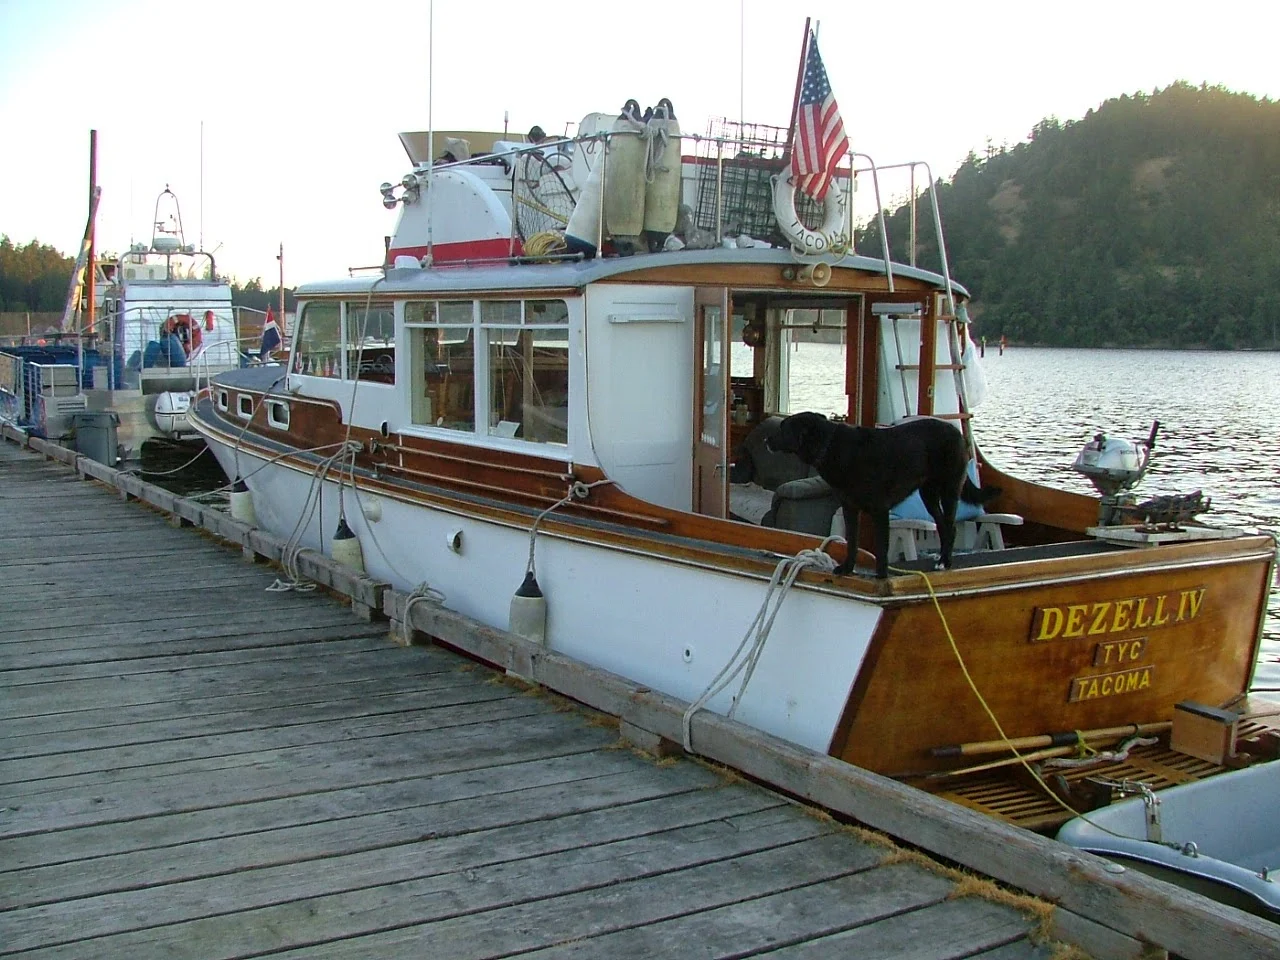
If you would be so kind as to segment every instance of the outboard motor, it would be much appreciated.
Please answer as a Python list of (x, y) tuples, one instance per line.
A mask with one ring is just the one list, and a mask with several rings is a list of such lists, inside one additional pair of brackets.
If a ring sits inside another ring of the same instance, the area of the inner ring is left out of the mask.
[(1147, 440), (1137, 443), (1123, 439), (1109, 438), (1103, 433), (1097, 434), (1093, 440), (1087, 443), (1074, 462), (1073, 469), (1087, 477), (1102, 497), (1098, 523), (1103, 526), (1117, 522), (1123, 507), (1132, 505), (1136, 499), (1130, 492), (1144, 476), (1149, 466), (1160, 423), (1155, 420)]

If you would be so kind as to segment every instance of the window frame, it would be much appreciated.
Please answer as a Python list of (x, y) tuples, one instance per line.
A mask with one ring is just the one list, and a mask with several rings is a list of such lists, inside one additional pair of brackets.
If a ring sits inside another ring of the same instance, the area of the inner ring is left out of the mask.
[[(573, 399), (573, 310), (578, 298), (552, 294), (544, 296), (478, 296), (468, 297), (430, 296), (408, 297), (396, 302), (406, 343), (409, 385), (405, 398), (406, 422), (412, 430), (450, 439), (473, 438), (486, 447), (510, 449), (528, 453), (556, 451), (557, 456), (570, 445), (575, 417)], [(504, 436), (489, 424), (492, 386), (489, 331), (496, 329), (522, 331), (544, 329), (565, 331), (566, 353), (565, 389), (566, 424), (564, 441), (546, 441)], [(422, 388), (418, 367), (420, 362), (410, 341), (417, 329), (466, 329), (471, 332), (473, 345), (473, 428), (469, 431), (417, 422), (414, 418), (413, 402), (415, 393)], [(487, 321), (482, 319), (484, 303), (520, 303), (519, 320)], [(556, 322), (531, 321), (530, 303), (553, 301), (563, 305), (564, 319)], [(465, 325), (440, 321), (440, 304), (471, 302), (471, 322)], [(434, 322), (410, 320), (408, 316), (410, 304), (435, 304)]]

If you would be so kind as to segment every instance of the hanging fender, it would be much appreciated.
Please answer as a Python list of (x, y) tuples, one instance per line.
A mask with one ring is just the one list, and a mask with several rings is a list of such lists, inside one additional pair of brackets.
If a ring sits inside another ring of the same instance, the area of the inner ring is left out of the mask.
[(801, 220), (795, 209), (796, 189), (792, 173), (788, 171), (773, 177), (773, 205), (775, 218), (782, 233), (791, 243), (794, 251), (799, 254), (844, 253), (849, 248), (847, 202), (843, 190), (831, 189), (822, 203), (824, 208), (824, 221), (817, 230), (808, 229)]

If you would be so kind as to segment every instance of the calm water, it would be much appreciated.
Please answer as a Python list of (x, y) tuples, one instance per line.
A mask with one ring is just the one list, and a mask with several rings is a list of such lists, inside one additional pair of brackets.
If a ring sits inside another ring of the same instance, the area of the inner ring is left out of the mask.
[[(985, 454), (1010, 473), (1045, 484), (1091, 494), (1092, 487), (1070, 468), (1080, 448), (1099, 431), (1136, 441), (1147, 438), (1153, 419), (1161, 422), (1153, 464), (1136, 492), (1141, 497), (1201, 490), (1214, 503), (1207, 522), (1280, 535), (1280, 354), (1011, 348), (1001, 357), (990, 347), (983, 365), (989, 390), (985, 402), (975, 411), (974, 430)], [(792, 409), (843, 410), (843, 347), (802, 343), (793, 357)], [(1259, 690), (1280, 690), (1280, 585), (1273, 584), (1254, 687)]]

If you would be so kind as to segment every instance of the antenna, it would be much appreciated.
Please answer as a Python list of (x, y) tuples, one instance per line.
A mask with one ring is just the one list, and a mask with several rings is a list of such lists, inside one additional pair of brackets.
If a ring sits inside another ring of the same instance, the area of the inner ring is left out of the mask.
[(433, 22), (434, 0), (429, 1), (428, 25), (429, 31), (428, 54), (428, 171), (427, 241), (426, 266), (432, 266), (434, 258), (432, 225), (433, 221), (433, 205), (434, 196), (432, 189), (435, 157), (434, 156), (433, 94), (434, 26)]
[(199, 180), (200, 184), (199, 201), (199, 249), (204, 250), (203, 239), (203, 198), (204, 176), (204, 141), (203, 134), (204, 124), (202, 119), (200, 125), (199, 155), (200, 165), (200, 176)]
[(740, 0), (740, 68), (739, 87), (740, 99), (739, 130), (740, 136), (745, 136), (745, 12), (745, 0)]

